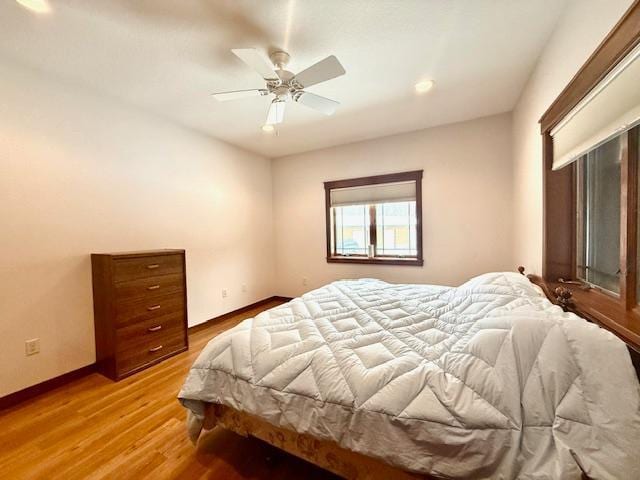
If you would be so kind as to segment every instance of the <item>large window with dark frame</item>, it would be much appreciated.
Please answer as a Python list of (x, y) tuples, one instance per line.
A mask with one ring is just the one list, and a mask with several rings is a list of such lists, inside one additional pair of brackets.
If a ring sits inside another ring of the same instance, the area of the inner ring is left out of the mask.
[(625, 340), (633, 349), (640, 350), (640, 198), (638, 194), (640, 181), (640, 32), (634, 27), (640, 20), (640, 3), (635, 2), (625, 15), (541, 118), (541, 128), (543, 136), (544, 178), (543, 280), (548, 292), (554, 292), (562, 305), (609, 329)]
[(576, 277), (590, 285), (616, 295), (620, 293), (619, 279), (620, 275), (621, 170), (621, 142), (619, 137), (615, 137), (581, 157), (576, 163), (577, 175), (577, 214)]
[(575, 211), (572, 276), (587, 288), (592, 288), (628, 304), (636, 304), (636, 289), (631, 287), (636, 284), (637, 230), (636, 218), (638, 207), (636, 203), (638, 160), (637, 141), (640, 116), (640, 45), (624, 59), (549, 132), (553, 143), (553, 171), (571, 170), (574, 179), (572, 207)]
[(327, 262), (371, 263), (403, 265), (422, 265), (421, 192), (422, 171), (414, 171), (393, 174), (325, 182), (327, 237)]

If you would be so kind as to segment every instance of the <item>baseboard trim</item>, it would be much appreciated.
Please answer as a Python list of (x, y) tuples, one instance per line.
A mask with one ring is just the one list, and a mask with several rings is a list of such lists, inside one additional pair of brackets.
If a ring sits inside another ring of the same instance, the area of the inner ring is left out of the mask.
[(0, 398), (0, 411), (7, 409), (15, 405), (31, 399), (37, 396), (67, 384), (73, 381), (86, 376), (97, 371), (96, 364), (94, 363), (66, 373), (10, 394)]
[(274, 296), (269, 299), (270, 300), (275, 300), (285, 302), (285, 303), (290, 301), (293, 300), (293, 297), (278, 296)]
[[(67, 384), (97, 371), (97, 365), (94, 363), (31, 386), (0, 398), (0, 411), (4, 410), (42, 394)], [(273, 301), (287, 302), (293, 299), (289, 297), (273, 296), (254, 303), (211, 319), (201, 324), (189, 328), (188, 332), (193, 333), (211, 326), (212, 323), (218, 322), (261, 306)]]
[(208, 320), (200, 324), (188, 328), (189, 334), (198, 332), (211, 326), (211, 325), (259, 307), (274, 301), (280, 301), (285, 303), (293, 299), (289, 297), (276, 296), (272, 296), (256, 302)]

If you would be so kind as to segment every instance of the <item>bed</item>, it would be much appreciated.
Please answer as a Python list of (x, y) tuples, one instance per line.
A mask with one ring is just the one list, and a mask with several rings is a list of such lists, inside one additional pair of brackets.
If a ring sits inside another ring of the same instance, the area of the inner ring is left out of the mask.
[(348, 478), (640, 478), (640, 457), (636, 451), (640, 436), (640, 389), (625, 344), (611, 334), (550, 303), (540, 289), (518, 273), (487, 273), (456, 287), (391, 284), (374, 279), (336, 281), (243, 322), (213, 339), (202, 351), (189, 373), (178, 398), (188, 411), (188, 430), (194, 442), (204, 430), (219, 426), (259, 438)]

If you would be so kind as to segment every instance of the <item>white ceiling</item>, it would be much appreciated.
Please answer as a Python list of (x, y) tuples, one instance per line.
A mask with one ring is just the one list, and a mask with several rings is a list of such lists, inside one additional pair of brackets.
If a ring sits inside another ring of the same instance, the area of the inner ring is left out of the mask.
[[(279, 156), (508, 111), (512, 109), (565, 4), (564, 0), (110, 0), (49, 0), (54, 12), (48, 15), (33, 15), (11, 0), (2, 0), (0, 7), (0, 54), (24, 65), (46, 71), (244, 148), (271, 157)], [(335, 116), (326, 117), (299, 104), (290, 104), (277, 136), (261, 132), (270, 99), (265, 96), (218, 104), (209, 94), (215, 91), (263, 87), (263, 80), (230, 52), (231, 48), (287, 49), (292, 57), (289, 69), (296, 72), (331, 54), (336, 54), (348, 73), (308, 90), (336, 100), (342, 104)], [(424, 78), (434, 78), (437, 86), (425, 96), (414, 95), (413, 84)]]

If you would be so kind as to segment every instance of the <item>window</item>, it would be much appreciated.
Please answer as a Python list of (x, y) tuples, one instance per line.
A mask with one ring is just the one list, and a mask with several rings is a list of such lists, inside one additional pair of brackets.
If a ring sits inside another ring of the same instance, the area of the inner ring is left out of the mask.
[(366, 255), (368, 251), (369, 219), (369, 210), (367, 205), (353, 205), (351, 206), (340, 206), (334, 208), (336, 239), (336, 252), (341, 255)]
[(416, 201), (405, 201), (407, 202), (387, 203), (383, 203), (376, 206), (376, 250), (379, 255), (417, 257), (417, 232)]
[(640, 20), (640, 2), (634, 3), (540, 119), (543, 144), (543, 236), (541, 284), (550, 296), (562, 296), (563, 306), (612, 331), (636, 351), (640, 351), (640, 91), (640, 31), (635, 27)]
[(327, 241), (327, 261), (345, 263), (367, 263), (405, 265), (422, 265), (421, 192), (422, 170), (402, 173), (328, 182), (325, 182)]
[(576, 265), (578, 278), (592, 285), (619, 295), (620, 258), (621, 182), (620, 136), (615, 138), (589, 152), (577, 161), (577, 167), (577, 242), (577, 254)]

